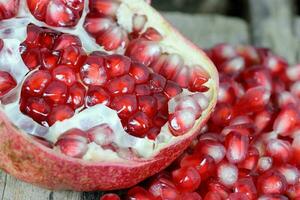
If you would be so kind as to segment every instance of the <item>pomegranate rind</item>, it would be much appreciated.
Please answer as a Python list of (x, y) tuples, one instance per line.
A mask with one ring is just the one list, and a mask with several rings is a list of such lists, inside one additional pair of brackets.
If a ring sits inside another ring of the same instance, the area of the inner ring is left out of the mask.
[(184, 49), (188, 49), (193, 55), (208, 72), (211, 79), (209, 86), (210, 90), (210, 103), (208, 107), (202, 114), (192, 129), (187, 133), (172, 140), (150, 158), (137, 160), (127, 160), (123, 162), (106, 162), (95, 162), (72, 158), (63, 155), (42, 145), (33, 139), (28, 135), (11, 124), (0, 108), (0, 168), (15, 177), (26, 182), (42, 187), (53, 190), (70, 190), (81, 191), (112, 190), (121, 189), (130, 187), (138, 183), (164, 169), (184, 151), (198, 134), (200, 129), (204, 126), (217, 102), (217, 98), (218, 84), (219, 80), (217, 71), (214, 65), (203, 51), (186, 39), (168, 23), (164, 20), (162, 16), (144, 2), (140, 4), (145, 8), (147, 6), (147, 12), (152, 12), (152, 16), (158, 19), (163, 25), (163, 29), (173, 37)]

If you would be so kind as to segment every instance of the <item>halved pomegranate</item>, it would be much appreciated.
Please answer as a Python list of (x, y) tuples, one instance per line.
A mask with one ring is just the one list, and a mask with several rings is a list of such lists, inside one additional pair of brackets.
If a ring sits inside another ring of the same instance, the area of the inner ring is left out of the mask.
[[(10, 19), (1, 21), (0, 82), (0, 168), (20, 179), (44, 187), (54, 189), (69, 189), (81, 191), (121, 189), (132, 186), (168, 166), (191, 142), (205, 123), (216, 103), (218, 84), (218, 76), (213, 64), (203, 52), (184, 38), (173, 28), (150, 6), (142, 0), (27, 0), (13, 1), (19, 10), (13, 16), (10, 7), (0, 7), (5, 17)], [(178, 172), (177, 179), (181, 180), (183, 172)]]

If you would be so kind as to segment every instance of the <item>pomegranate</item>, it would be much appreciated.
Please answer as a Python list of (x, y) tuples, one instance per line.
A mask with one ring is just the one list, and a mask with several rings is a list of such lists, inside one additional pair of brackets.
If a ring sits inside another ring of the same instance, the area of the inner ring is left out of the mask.
[[(227, 44), (221, 44), (207, 50), (207, 54), (211, 57), (219, 70), (220, 78), (220, 87), (217, 105), (209, 121), (199, 132), (199, 136), (194, 140), (186, 151), (168, 168), (144, 183), (139, 185), (156, 197), (151, 199), (173, 199), (180, 200), (189, 197), (188, 199), (221, 200), (292, 199), (300, 199), (300, 164), (299, 160), (300, 152), (300, 99), (292, 88), (300, 79), (298, 65), (288, 67), (286, 60), (275, 55), (269, 50), (247, 46), (239, 46), (235, 47)], [(191, 100), (189, 104), (193, 106), (194, 110), (198, 110)], [(185, 107), (185, 103), (179, 107)], [(236, 60), (240, 60), (239, 64)]]
[[(200, 129), (206, 122), (216, 103), (218, 84), (218, 74), (213, 64), (204, 52), (185, 39), (160, 16), (147, 2), (140, 0), (9, 0), (4, 6), (0, 3), (1, 19), (0, 36), (1, 40), (0, 63), (0, 168), (21, 180), (50, 189), (68, 189), (80, 191), (107, 190), (126, 188), (134, 185), (165, 168), (183, 152), (198, 134)], [(187, 192), (199, 186), (201, 180), (198, 172), (207, 170), (188, 167), (186, 171), (180, 170), (173, 175), (179, 186), (184, 184)], [(180, 183), (185, 177), (189, 177), (194, 183)], [(130, 196), (139, 196), (139, 189), (131, 192)], [(106, 195), (105, 199), (118, 198), (113, 195)], [(197, 195), (192, 193), (185, 196), (192, 198)], [(218, 155), (211, 155), (214, 159)]]

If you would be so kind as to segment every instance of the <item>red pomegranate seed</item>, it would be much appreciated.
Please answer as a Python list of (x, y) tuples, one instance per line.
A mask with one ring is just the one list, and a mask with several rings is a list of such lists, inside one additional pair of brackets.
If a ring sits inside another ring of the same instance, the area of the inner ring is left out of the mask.
[(88, 148), (87, 145), (88, 141), (86, 137), (87, 137), (86, 133), (78, 129), (72, 129), (62, 134), (55, 145), (57, 147), (58, 147), (61, 152), (66, 155), (75, 158), (82, 158), (83, 156), (86, 152)]
[(106, 106), (109, 106), (111, 101), (111, 97), (110, 97), (108, 92), (106, 90), (99, 86), (92, 86), (94, 87), (90, 87), (86, 95), (85, 103), (87, 107), (91, 107), (98, 104), (102, 104)]
[(135, 83), (137, 84), (141, 84), (147, 82), (149, 78), (150, 75), (150, 71), (145, 65), (137, 63), (132, 63), (130, 69), (129, 73), (130, 73), (131, 76), (135, 79)]
[(172, 114), (169, 117), (169, 128), (173, 135), (177, 136), (182, 135), (188, 132), (194, 126), (196, 118), (196, 114), (190, 109), (186, 109), (184, 110), (180, 110), (176, 111)]
[(290, 107), (289, 106), (289, 105), (296, 106), (297, 106), (298, 102), (298, 100), (296, 96), (290, 92), (286, 91), (285, 91), (278, 93), (276, 96), (276, 102), (280, 108)]
[(113, 79), (108, 82), (106, 87), (108, 91), (114, 95), (130, 93), (133, 93), (135, 85), (135, 83), (134, 78), (133, 78), (129, 75), (126, 75), (116, 78)]
[(23, 89), (22, 89), (25, 94), (29, 96), (41, 96), (45, 89), (51, 81), (51, 76), (49, 72), (44, 70), (38, 70), (29, 75), (26, 79), (23, 84)]
[(50, 70), (54, 68), (60, 60), (60, 52), (56, 51), (51, 51), (44, 49), (42, 50), (41, 51), (41, 62), (42, 66), (44, 69), (48, 69)]
[(128, 73), (130, 68), (131, 62), (129, 58), (121, 55), (111, 55), (106, 57), (105, 61), (107, 72), (108, 75), (113, 78), (119, 76), (121, 76)]
[(227, 160), (231, 163), (239, 163), (245, 159), (248, 151), (249, 141), (249, 137), (245, 135), (243, 135), (237, 132), (232, 132), (227, 135), (226, 136), (225, 143), (227, 150), (226, 156)]
[(138, 106), (140, 111), (144, 113), (150, 118), (152, 118), (157, 112), (157, 102), (156, 98), (155, 98), (151, 96), (142, 96), (138, 97)]
[(222, 200), (221, 196), (217, 193), (211, 191), (209, 192), (205, 195), (205, 196), (204, 200)]
[(182, 93), (183, 89), (175, 82), (171, 81), (168, 80), (165, 87), (165, 91), (164, 91), (165, 93), (168, 97), (170, 99), (176, 96), (181, 93)]
[(257, 197), (257, 191), (254, 183), (252, 178), (248, 177), (250, 178), (242, 178), (237, 181), (234, 187), (234, 192), (242, 193), (246, 195), (247, 196), (249, 200), (255, 200)]
[(244, 70), (245, 66), (245, 61), (243, 57), (237, 56), (225, 62), (220, 66), (220, 70), (227, 74), (233, 75), (237, 75), (238, 74), (243, 70)]
[(104, 33), (99, 35), (96, 39), (96, 41), (99, 45), (103, 46), (105, 50), (110, 51), (115, 50), (119, 48), (123, 48), (127, 46), (128, 42), (127, 34), (125, 30), (122, 28), (116, 25), (112, 25), (114, 26), (109, 27)]
[(277, 56), (270, 55), (264, 59), (264, 63), (263, 64), (271, 73), (275, 75), (275, 74), (279, 75), (277, 74), (284, 72), (285, 70), (288, 66), (288, 64), (284, 59)]
[(269, 71), (261, 67), (257, 66), (252, 66), (254, 67), (248, 68), (244, 71), (243, 71), (241, 79), (244, 79), (242, 80), (245, 84), (245, 87), (248, 89), (254, 87), (263, 86), (267, 89), (271, 90), (272, 88), (272, 81), (271, 76)]
[(288, 198), (282, 195), (263, 195), (259, 197), (258, 200), (288, 200)]
[[(163, 72), (164, 68), (168, 61), (167, 62), (168, 58), (168, 55), (166, 54), (161, 54), (163, 55), (159, 56), (159, 58), (154, 61), (150, 66), (155, 73), (160, 73), (161, 71)], [(164, 77), (166, 77), (164, 73), (161, 73)]]
[(55, 41), (57, 37), (57, 34), (53, 32), (49, 31), (44, 32), (40, 33), (39, 38), (39, 43), (41, 48), (52, 49)]
[(207, 155), (200, 155), (202, 156), (194, 155), (195, 154), (187, 156), (186, 156), (181, 160), (180, 165), (182, 167), (187, 167), (191, 166), (196, 168), (202, 180), (205, 180), (211, 176), (212, 176), (215, 171), (215, 167), (216, 168), (214, 159), (211, 156)]
[(263, 87), (257, 87), (247, 90), (247, 91), (244, 96), (240, 99), (238, 101), (234, 107), (235, 112), (238, 113), (245, 113), (243, 114), (261, 111), (266, 105), (269, 101), (270, 97), (270, 91), (266, 89)]
[(186, 66), (183, 66), (180, 70), (175, 76), (174, 74), (173, 81), (174, 81), (179, 84), (182, 88), (187, 88), (189, 86), (190, 74), (190, 68)]
[(0, 5), (0, 20), (7, 19), (11, 18), (16, 16), (19, 8), (19, 0), (8, 0), (4, 2), (1, 2)]
[(299, 110), (296, 109), (298, 108), (291, 106), (290, 106), (281, 110), (281, 111), (274, 122), (273, 127), (274, 131), (278, 132), (277, 133), (285, 135), (285, 134), (293, 129), (298, 122), (299, 124), (300, 117)]
[(256, 114), (258, 115), (255, 116), (254, 123), (254, 124), (258, 133), (260, 133), (270, 126), (271, 122), (272, 122), (273, 116), (274, 113), (269, 109), (266, 109), (262, 111)]
[(287, 192), (287, 196), (291, 199), (298, 200), (300, 199), (300, 184), (299, 182), (293, 185), (290, 185), (288, 188)]
[(161, 53), (161, 49), (159, 45), (156, 43), (152, 41), (148, 41), (144, 39), (138, 39), (131, 41), (129, 44), (125, 54), (131, 58), (133, 60), (139, 63), (141, 63), (145, 65), (145, 66), (149, 66), (153, 61), (157, 60)]
[(84, 8), (84, 1), (82, 0), (65, 0), (66, 4), (71, 8), (75, 10), (80, 11)]
[(233, 104), (235, 102), (236, 98), (234, 88), (233, 89), (233, 84), (230, 82), (222, 82), (222, 80), (221, 80), (219, 88), (218, 99), (218, 103), (222, 103)]
[(183, 96), (185, 97), (181, 97), (177, 103), (177, 104), (175, 108), (175, 112), (178, 111), (189, 109), (194, 115), (195, 113), (196, 118), (199, 118), (201, 114), (202, 110), (200, 106), (192, 96)]
[(74, 84), (76, 80), (76, 75), (74, 71), (74, 70), (67, 66), (63, 65), (59, 65), (59, 66), (55, 68), (52, 72), (52, 74), (53, 78), (64, 83), (65, 85), (70, 86)]
[(141, 38), (142, 37), (148, 40), (153, 41), (157, 41), (157, 42), (162, 40), (163, 38), (163, 36), (155, 29), (151, 27), (150, 27), (142, 34)]
[(120, 117), (123, 118), (129, 118), (129, 116), (136, 112), (137, 108), (138, 108), (136, 96), (134, 95), (128, 95), (128, 94), (126, 95), (118, 96), (113, 99), (111, 104), (111, 108), (117, 111)]
[(40, 67), (41, 65), (41, 53), (39, 49), (29, 49), (27, 50), (22, 54), (22, 58), (25, 64), (28, 68), (30, 70), (32, 70)]
[(48, 103), (53, 104), (65, 104), (68, 98), (68, 90), (67, 86), (63, 83), (58, 81), (53, 81), (47, 86), (43, 94), (43, 97)]
[(30, 11), (35, 17), (36, 19), (40, 20), (44, 20), (46, 13), (47, 8), (49, 1), (41, 0), (27, 0), (27, 4)]
[(209, 76), (207, 72), (200, 66), (194, 66), (191, 71), (190, 73), (191, 73), (189, 86), (189, 90), (193, 92), (205, 92), (206, 90), (205, 86), (202, 85), (207, 82), (209, 80)]
[(154, 199), (153, 195), (149, 192), (143, 188), (138, 186), (136, 186), (132, 188), (128, 191), (127, 195), (127, 199), (130, 200), (139, 200), (137, 199), (146, 200), (150, 200)]
[(157, 127), (153, 127), (149, 129), (147, 133), (147, 138), (151, 140), (155, 140), (156, 138), (159, 134), (161, 130), (161, 129)]
[(75, 26), (77, 23), (79, 19), (78, 13), (67, 7), (62, 1), (58, 0), (52, 0), (54, 1), (49, 1), (46, 12), (47, 12), (45, 16), (45, 22), (49, 25), (59, 27), (68, 27)]
[(80, 71), (80, 75), (83, 82), (88, 85), (94, 85), (101, 86), (107, 83), (107, 74), (105, 69), (103, 65), (103, 58), (99, 56), (91, 56), (89, 57), (88, 57), (84, 65), (81, 67)]
[(180, 191), (185, 192), (191, 192), (198, 188), (201, 182), (201, 178), (198, 172), (195, 167), (182, 167), (184, 168), (180, 168), (172, 172), (172, 179)]
[(242, 46), (237, 46), (237, 53), (244, 58), (247, 67), (248, 66), (255, 65), (259, 63), (260, 62), (260, 58), (257, 51), (254, 47), (246, 45), (240, 45)]
[(238, 116), (234, 118), (233, 119), (230, 123), (230, 125), (238, 125), (245, 124), (249, 124), (253, 123), (253, 121), (250, 117), (246, 116)]
[(68, 34), (63, 34), (59, 36), (55, 42), (54, 46), (54, 50), (63, 50), (70, 46), (76, 46), (81, 47), (82, 45), (80, 39), (76, 36)]
[[(39, 27), (35, 25), (31, 24), (29, 24), (27, 28), (27, 36), (26, 40), (25, 40), (23, 45), (25, 45), (27, 47), (32, 49), (35, 48), (39, 47), (39, 34), (41, 33), (42, 29)], [(27, 3), (27, 4), (30, 8), (30, 3), (28, 2), (33, 2), (34, 4), (34, 0), (30, 1), (28, 0)]]
[(209, 140), (203, 140), (199, 142), (195, 149), (195, 152), (199, 154), (209, 155), (210, 156), (214, 159), (216, 163), (218, 163), (223, 160), (224, 156), (225, 158), (226, 151), (225, 147), (220, 143), (215, 141)]
[(197, 192), (194, 192), (190, 193), (185, 193), (181, 195), (181, 199), (188, 200), (202, 200), (202, 198)]
[(31, 117), (31, 118), (39, 123), (44, 124), (47, 119), (48, 115), (50, 114), (51, 108), (46, 102), (44, 99), (35, 97), (32, 97), (25, 100), (21, 101), (21, 108), (20, 108), (22, 112)]
[(145, 113), (141, 112), (138, 112), (136, 113), (128, 119), (128, 123), (127, 128), (130, 134), (139, 137), (144, 137), (146, 133), (149, 129), (151, 125), (151, 122), (149, 118)]
[(284, 164), (280, 166), (276, 169), (285, 177), (286, 180), (289, 185), (294, 185), (298, 183), (300, 177), (300, 173), (297, 167), (289, 164)]
[(83, 106), (84, 102), (85, 93), (86, 93), (85, 89), (83, 85), (79, 83), (75, 83), (69, 90), (69, 97), (67, 102), (70, 104), (73, 109), (75, 109), (79, 108)]
[(292, 149), (291, 144), (287, 141), (282, 140), (278, 139), (272, 139), (268, 141), (267, 140), (266, 151), (267, 155), (271, 156), (275, 162), (281, 163), (285, 163), (290, 160), (290, 159), (292, 155)]
[(91, 11), (96, 12), (100, 14), (111, 16), (114, 16), (117, 12), (117, 8), (118, 10), (120, 2), (109, 0), (89, 0), (89, 7)]
[(238, 167), (244, 169), (251, 170), (251, 171), (255, 169), (257, 165), (259, 157), (259, 153), (257, 149), (255, 147), (251, 146), (247, 152), (246, 158), (243, 161), (238, 164)]
[(0, 71), (0, 98), (2, 97), (9, 92), (14, 88), (17, 86), (16, 80), (7, 72), (3, 71)]
[(255, 126), (253, 124), (249, 123), (246, 124), (240, 124), (234, 125), (230, 125), (226, 127), (222, 130), (221, 134), (225, 136), (229, 134), (229, 133), (233, 131), (238, 132), (243, 135), (249, 136), (251, 140), (256, 131), (255, 130)]
[(220, 182), (220, 183), (224, 185), (224, 186), (231, 187), (237, 182), (238, 178), (238, 169), (235, 165), (225, 162), (221, 163), (220, 163), (217, 169), (217, 173), (218, 179)]
[(154, 73), (150, 75), (150, 81), (149, 79), (150, 88), (153, 93), (156, 93), (163, 92), (167, 82), (166, 78), (156, 73)]
[(168, 98), (165, 94), (161, 93), (155, 93), (157, 94), (153, 94), (153, 97), (156, 99), (157, 103), (157, 110), (159, 110), (163, 112), (167, 112), (168, 110)]
[[(162, 67), (160, 67), (159, 73), (163, 75), (165, 77), (170, 80), (171, 79), (176, 75), (182, 66), (183, 66), (184, 62), (181, 56), (177, 54), (171, 54), (166, 57), (165, 62), (164, 62)], [(155, 71), (155, 68), (152, 69)]]
[(100, 16), (96, 15), (88, 14), (86, 19), (84, 23), (84, 27), (86, 31), (95, 37), (96, 36), (102, 34), (109, 29), (109, 28), (115, 24), (113, 19), (109, 18), (107, 18)]
[(62, 50), (61, 63), (62, 64), (68, 65), (73, 68), (74, 68), (75, 71), (79, 71), (80, 67), (84, 64), (97, 64), (102, 66), (102, 62), (104, 61), (99, 60), (102, 58), (95, 58), (93, 57), (89, 59), (89, 60), (85, 62), (86, 56), (85, 52), (83, 50), (80, 46), (71, 45), (71, 46), (66, 47)]
[(263, 194), (282, 194), (286, 191), (287, 187), (287, 183), (283, 175), (281, 175), (278, 171), (274, 170), (271, 170), (264, 173), (258, 177), (257, 184), (258, 191)]
[(270, 169), (271, 169), (272, 165), (273, 165), (273, 161), (272, 157), (266, 156), (262, 156), (264, 157), (260, 157), (257, 164), (257, 170), (260, 172), (264, 172)]
[(121, 200), (119, 196), (115, 194), (107, 194), (103, 195), (100, 199), (101, 200)]
[(227, 199), (230, 200), (249, 200), (249, 199), (246, 194), (237, 192), (235, 193), (231, 193), (228, 197)]
[(70, 107), (66, 105), (59, 105), (57, 106), (52, 108), (50, 115), (48, 116), (48, 120), (47, 120), (49, 125), (52, 126), (55, 122), (59, 121), (63, 121), (63, 120), (71, 118), (75, 114), (73, 109)]
[(154, 118), (153, 121), (154, 125), (158, 127), (163, 127), (161, 126), (165, 125), (168, 120), (168, 116), (167, 118), (166, 114), (162, 113), (163, 112), (158, 112)]
[(179, 193), (176, 188), (174, 184), (167, 179), (162, 177), (156, 180), (151, 184), (149, 188), (149, 192), (153, 194), (154, 197), (164, 199), (174, 200), (178, 199), (180, 194)]
[(237, 53), (234, 47), (228, 44), (221, 44), (217, 45), (211, 49), (211, 57), (214, 62), (218, 68), (224, 61), (229, 60), (229, 59), (234, 57), (238, 54)]
[(298, 64), (294, 66), (287, 67), (286, 71), (286, 75), (290, 81), (296, 81), (300, 80), (300, 64)]
[[(298, 82), (293, 83), (290, 87), (291, 94), (295, 96), (296, 97), (300, 98), (300, 81), (296, 81)], [(298, 102), (299, 104), (299, 101)]]
[(229, 104), (223, 103), (219, 103), (216, 107), (213, 115), (212, 118), (211, 117), (213, 123), (219, 126), (221, 126), (223, 127), (229, 124), (229, 123), (232, 118), (233, 110), (232, 111), (232, 106)]
[(141, 85), (136, 85), (135, 90), (135, 94), (138, 96), (149, 95), (151, 94), (151, 90), (149, 85), (145, 84), (139, 84)]
[(113, 142), (114, 138), (114, 133), (113, 131), (108, 124), (102, 124), (100, 125), (88, 130), (87, 133), (88, 137), (90, 142), (94, 142), (97, 144), (102, 146), (109, 145)]
[(222, 198), (220, 199), (224, 199), (228, 198), (230, 191), (227, 187), (220, 183), (218, 180), (214, 179), (211, 179), (207, 182), (208, 190), (213, 192), (217, 194)]

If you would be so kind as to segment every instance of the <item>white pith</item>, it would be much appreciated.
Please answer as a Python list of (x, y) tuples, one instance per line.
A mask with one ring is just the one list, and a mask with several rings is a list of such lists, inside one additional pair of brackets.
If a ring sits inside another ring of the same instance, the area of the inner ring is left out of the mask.
[[(25, 76), (29, 71), (25, 65), (19, 53), (19, 46), (26, 38), (27, 24), (32, 23), (41, 27), (45, 27), (65, 33), (69, 33), (78, 36), (81, 40), (84, 48), (86, 52), (99, 51), (105, 51), (102, 47), (96, 44), (93, 38), (84, 30), (83, 25), (88, 9), (88, 0), (85, 1), (85, 8), (81, 18), (77, 26), (73, 28), (59, 28), (51, 27), (46, 24), (35, 19), (29, 11), (26, 4), (26, 0), (21, 0), (20, 10), (17, 18), (6, 20), (0, 22), (0, 37), (4, 42), (4, 47), (0, 54), (0, 69), (11, 73), (17, 81), (20, 86), (0, 100), (0, 110), (3, 110), (12, 123), (18, 128), (29, 134), (39, 136), (55, 143), (60, 135), (67, 130), (74, 128), (78, 128), (85, 131), (95, 126), (105, 123), (109, 124), (115, 133), (114, 144), (119, 147), (125, 149), (130, 147), (140, 158), (147, 159), (157, 155), (159, 151), (189, 136), (194, 133), (194, 129), (205, 119), (214, 105), (212, 99), (216, 99), (216, 80), (211, 79), (205, 84), (210, 90), (204, 94), (209, 98), (210, 105), (202, 112), (201, 117), (197, 120), (193, 128), (187, 133), (182, 136), (174, 137), (170, 132), (167, 123), (162, 127), (161, 132), (154, 142), (146, 138), (138, 138), (130, 135), (125, 132), (116, 111), (113, 110), (103, 105), (97, 105), (78, 113), (70, 119), (60, 122), (55, 123), (52, 127), (48, 128), (42, 126), (35, 122), (30, 118), (22, 114), (19, 108), (19, 98), (20, 88)], [(213, 78), (212, 71), (210, 71), (211, 62), (200, 53), (192, 49), (183, 38), (179, 37), (172, 27), (155, 11), (148, 4), (141, 0), (122, 0), (117, 13), (118, 24), (130, 33), (132, 29), (132, 16), (135, 14), (142, 14), (148, 16), (148, 20), (145, 28), (150, 27), (156, 28), (164, 38), (160, 43), (163, 52), (180, 54), (183, 57), (186, 65), (192, 67), (196, 65), (201, 65)], [(83, 159), (94, 161), (121, 161), (125, 158), (116, 152), (109, 150), (105, 150), (100, 146), (90, 142), (89, 148)], [(124, 53), (124, 49), (119, 49), (116, 51), (107, 53)], [(187, 95), (192, 94), (187, 89), (180, 95)], [(11, 31), (7, 35), (7, 29)], [(10, 51), (16, 52), (11, 54)]]

